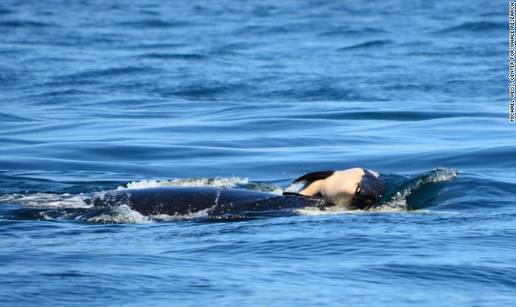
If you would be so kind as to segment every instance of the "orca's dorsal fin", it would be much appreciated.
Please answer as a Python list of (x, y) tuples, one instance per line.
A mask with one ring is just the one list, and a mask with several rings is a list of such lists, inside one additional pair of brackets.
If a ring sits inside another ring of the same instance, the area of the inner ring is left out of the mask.
[(306, 174), (294, 180), (293, 183), (299, 183), (297, 182), (307, 181), (307, 183), (310, 183), (319, 180), (325, 179), (330, 176), (334, 174), (336, 172), (333, 170), (327, 170), (323, 171), (317, 171)]

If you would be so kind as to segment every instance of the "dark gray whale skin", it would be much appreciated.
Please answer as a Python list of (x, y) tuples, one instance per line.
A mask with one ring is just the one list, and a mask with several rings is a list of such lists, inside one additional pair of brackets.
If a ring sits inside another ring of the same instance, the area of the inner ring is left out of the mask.
[(107, 192), (101, 197), (93, 198), (93, 205), (98, 209), (103, 209), (121, 205), (125, 205), (145, 216), (164, 214), (171, 215), (187, 215), (206, 210), (209, 217), (243, 217), (256, 214), (285, 212), (294, 209), (310, 207), (321, 207), (322, 200), (296, 195), (278, 195), (270, 193), (234, 188), (196, 187), (186, 187), (175, 186), (171, 187), (163, 187), (139, 189), (116, 190)]

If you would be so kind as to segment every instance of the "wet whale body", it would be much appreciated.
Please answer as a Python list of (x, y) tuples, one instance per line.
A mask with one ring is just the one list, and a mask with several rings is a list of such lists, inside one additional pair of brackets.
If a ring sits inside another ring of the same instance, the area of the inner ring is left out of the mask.
[[(112, 190), (89, 193), (73, 194), (36, 193), (7, 195), (0, 199), (0, 218), (32, 220), (71, 220), (101, 223), (120, 223), (144, 221), (168, 221), (170, 215), (174, 219), (191, 219), (203, 221), (238, 220), (303, 214), (306, 212), (295, 209), (311, 208), (321, 210), (328, 210), (331, 205), (316, 197), (310, 198), (295, 193), (298, 188), (295, 184), (288, 187), (282, 195), (241, 188), (224, 188), (213, 186), (185, 186), (171, 185), (166, 182), (162, 185), (138, 189), (121, 187)], [(457, 175), (456, 170), (437, 169), (412, 177), (385, 173), (386, 190), (373, 207), (363, 210), (380, 211), (400, 211), (415, 210), (432, 207), (440, 204), (439, 194)], [(337, 209), (332, 212), (341, 212)]]
[(158, 187), (141, 189), (113, 190), (92, 199), (92, 203), (96, 209), (107, 209), (123, 205), (127, 205), (132, 209), (145, 216), (152, 216), (164, 214), (169, 215), (188, 215), (203, 212), (209, 217), (216, 218), (239, 218), (263, 215), (283, 214), (287, 211), (310, 207), (322, 208), (324, 203), (321, 199), (305, 197), (301, 195), (278, 195), (270, 193), (234, 188), (196, 187), (188, 187), (173, 186), (169, 187)]

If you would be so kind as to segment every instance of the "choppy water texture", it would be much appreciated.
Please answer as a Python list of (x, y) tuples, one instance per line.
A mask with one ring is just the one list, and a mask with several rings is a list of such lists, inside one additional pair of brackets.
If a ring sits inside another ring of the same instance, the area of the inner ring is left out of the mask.
[[(269, 306), (302, 305), (510, 305), (516, 303), (516, 152), (515, 129), (507, 120), (507, 5), (502, 1), (267, 1), (128, 1), (116, 3), (101, 1), (6, 1), (0, 6), (0, 306), (111, 305), (246, 305)], [(293, 178), (309, 171), (347, 168), (360, 165), (401, 179), (389, 205), (373, 212), (300, 210), (295, 215), (216, 223), (203, 221), (202, 216), (178, 217), (144, 217), (124, 206), (106, 215), (69, 215), (65, 208), (84, 208), (84, 198), (107, 190), (168, 185), (228, 186), (281, 193)], [(50, 214), (35, 214), (41, 209), (55, 208)], [(406, 211), (411, 202), (418, 210)]]

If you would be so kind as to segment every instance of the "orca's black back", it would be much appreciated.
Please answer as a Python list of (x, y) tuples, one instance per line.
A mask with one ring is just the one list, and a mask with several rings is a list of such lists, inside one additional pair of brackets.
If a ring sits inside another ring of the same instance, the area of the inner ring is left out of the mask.
[(160, 214), (175, 215), (185, 215), (195, 213), (204, 210), (211, 216), (246, 215), (256, 212), (273, 211), (285, 209), (301, 208), (309, 206), (316, 206), (321, 203), (315, 199), (299, 196), (279, 196), (275, 194), (241, 189), (208, 187), (161, 187), (157, 188), (118, 190), (109, 192), (100, 197), (96, 197), (92, 203), (98, 208), (126, 205), (144, 215), (156, 215)]

